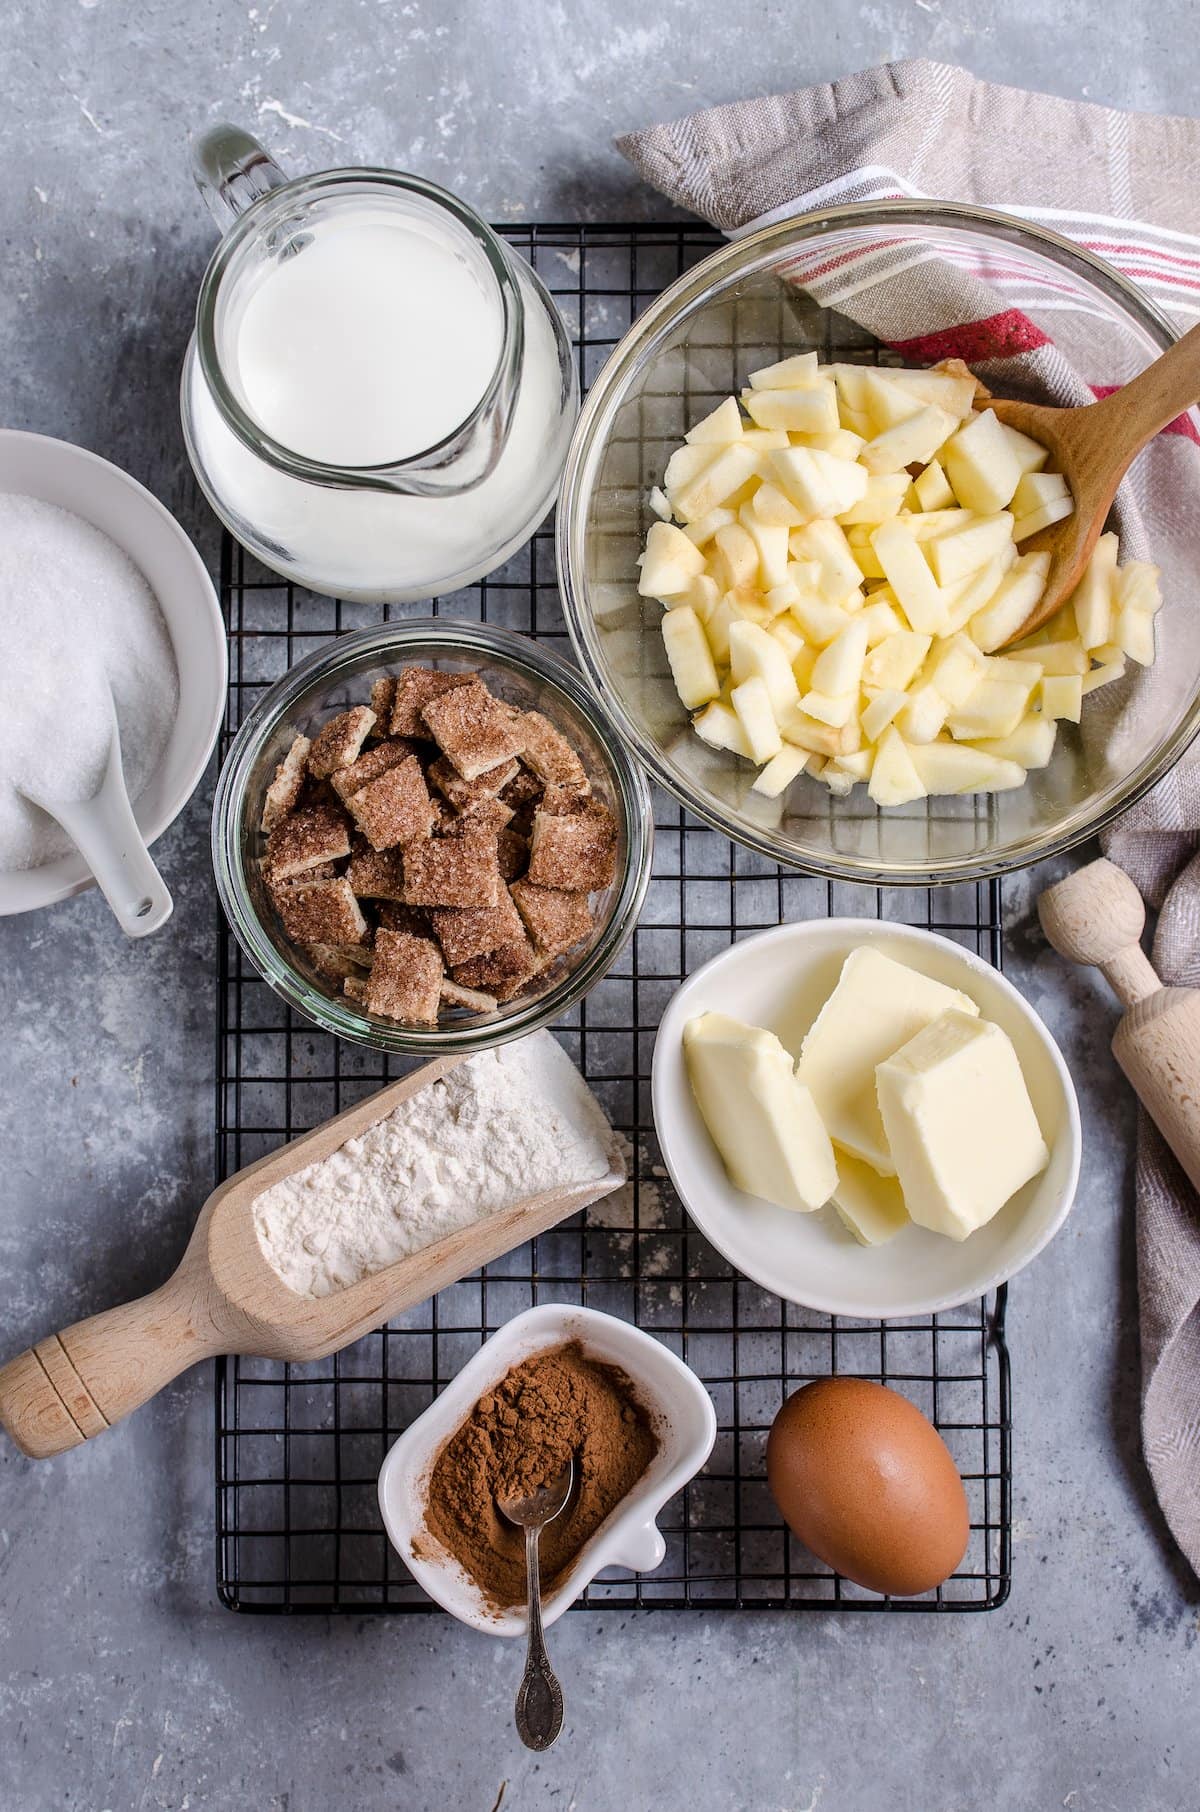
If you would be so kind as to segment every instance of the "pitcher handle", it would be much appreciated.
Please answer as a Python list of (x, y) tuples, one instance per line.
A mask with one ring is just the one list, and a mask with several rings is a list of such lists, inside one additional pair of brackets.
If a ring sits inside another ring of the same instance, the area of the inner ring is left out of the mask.
[(257, 140), (242, 129), (223, 121), (210, 129), (195, 141), (193, 149), (193, 173), (200, 192), (222, 234), (254, 203), (289, 180), (285, 173)]

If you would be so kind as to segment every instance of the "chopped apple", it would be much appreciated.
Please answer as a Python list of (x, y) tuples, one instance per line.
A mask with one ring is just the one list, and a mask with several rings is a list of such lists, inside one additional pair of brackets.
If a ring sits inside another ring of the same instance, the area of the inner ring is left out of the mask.
[(855, 777), (842, 768), (838, 760), (830, 759), (824, 763), (820, 771), (820, 778), (831, 794), (837, 797), (845, 797), (851, 793), (856, 783)]
[(1126, 606), (1118, 611), (1115, 626), (1115, 641), (1125, 655), (1140, 665), (1148, 666), (1153, 664), (1155, 657), (1155, 637), (1153, 616), (1146, 611)]
[(761, 521), (771, 524), (782, 524), (790, 528), (800, 526), (811, 518), (807, 509), (798, 508), (780, 486), (770, 481), (764, 481), (756, 490), (751, 501), (751, 508)]
[(863, 401), (855, 406), (863, 408), (871, 419), (878, 434), (897, 426), (920, 413), (926, 404), (905, 387), (892, 383), (890, 372), (865, 367), (861, 373), (858, 391)]
[(965, 703), (955, 708), (946, 721), (955, 740), (973, 740), (1001, 737), (1011, 734), (1023, 716), (1030, 696), (1030, 688), (1020, 682), (985, 678), (972, 691)]
[(726, 502), (756, 473), (759, 455), (753, 450), (735, 442), (717, 450), (715, 458), (703, 468), (695, 478), (673, 491), (668, 489), (676, 514), (684, 521), (690, 522), (702, 517)]
[(801, 694), (811, 687), (811, 678), (818, 651), (805, 642), (791, 660), (793, 675)]
[(922, 665), (931, 647), (932, 638), (928, 635), (910, 630), (902, 630), (881, 643), (870, 651), (864, 663), (862, 679), (864, 685), (877, 689), (894, 689), (904, 692)]
[(1058, 727), (1053, 719), (1031, 713), (1023, 717), (1015, 729), (1008, 736), (994, 739), (980, 739), (971, 745), (989, 756), (1014, 762), (1027, 770), (1041, 769), (1048, 765), (1054, 750)]
[(671, 505), (664, 491), (657, 485), (652, 487), (648, 495), (649, 506), (660, 520), (670, 521), (672, 514)]
[(1069, 496), (1046, 503), (1034, 512), (1015, 521), (1012, 532), (1014, 540), (1020, 542), (1074, 513), (1074, 502)]
[(801, 593), (794, 580), (786, 575), (780, 583), (770, 588), (766, 594), (766, 602), (773, 618), (790, 610), (793, 604), (799, 601)]
[(848, 620), (848, 613), (839, 606), (827, 604), (823, 600), (801, 596), (800, 600), (791, 606), (791, 614), (809, 641), (819, 648), (827, 645), (840, 633)]
[(685, 707), (693, 711), (719, 695), (720, 685), (710, 647), (704, 628), (694, 610), (685, 606), (667, 613), (662, 620), (662, 633), (674, 684)]
[(991, 601), (970, 619), (969, 635), (985, 653), (1001, 647), (1020, 631), (1044, 594), (1050, 562), (1049, 553), (1031, 553), (1019, 558), (1002, 581)]
[(805, 771), (816, 758), (808, 752), (792, 744), (785, 744), (764, 766), (751, 787), (753, 791), (772, 799), (781, 796), (796, 778)]
[(940, 643), (930, 662), (929, 679), (946, 702), (948, 710), (963, 704), (984, 675), (984, 665), (979, 648), (970, 638), (961, 633)]
[(906, 702), (896, 719), (897, 727), (909, 746), (930, 743), (937, 737), (945, 724), (950, 708), (946, 698), (934, 684), (927, 682), (916, 686), (907, 696)]
[(822, 381), (817, 352), (812, 351), (790, 356), (776, 363), (761, 367), (749, 374), (749, 386), (754, 389), (810, 388), (815, 382)]
[(770, 465), (780, 488), (803, 514), (805, 523), (817, 517), (834, 517), (849, 509), (865, 496), (869, 479), (861, 466), (817, 449), (805, 447), (791, 447), (770, 455)]
[(1006, 424), (1002, 424), (1006, 440), (1017, 461), (1022, 473), (1039, 471), (1045, 466), (1049, 457), (1048, 447)]
[(846, 531), (848, 543), (862, 577), (867, 580), (885, 580), (886, 574), (870, 541), (874, 525), (866, 524), (851, 525)]
[(879, 806), (897, 806), (925, 797), (926, 790), (909, 751), (896, 727), (892, 724), (883, 733), (878, 744), (868, 788), (870, 798)]
[(737, 521), (736, 512), (726, 507), (719, 507), (710, 511), (705, 515), (687, 524), (683, 531), (696, 547), (702, 547), (712, 540), (718, 530)]
[(672, 502), (679, 491), (694, 483), (699, 477), (714, 461), (719, 450), (710, 445), (689, 445), (685, 443), (674, 450), (667, 463), (663, 480), (663, 488)]
[(786, 610), (771, 620), (767, 628), (773, 639), (780, 644), (789, 663), (794, 664), (795, 658), (808, 647), (804, 637)]
[[(909, 483), (905, 473), (870, 476), (860, 498), (848, 508), (837, 512), (838, 519), (844, 527), (853, 524), (877, 524), (898, 515)], [(854, 471), (860, 469), (852, 466), (848, 470)]]
[(845, 428), (840, 428), (832, 431), (812, 434), (800, 434), (793, 437), (795, 443), (832, 454), (846, 460), (855, 460), (866, 443), (866, 438)]
[(794, 388), (751, 390), (745, 397), (746, 408), (756, 425), (765, 428), (781, 428), (789, 431), (810, 432), (830, 432), (840, 427), (836, 392), (833, 385), (823, 380), (814, 385), (800, 389)]
[(1112, 626), (1114, 580), (1118, 550), (1118, 537), (1111, 532), (1100, 536), (1080, 582), (1071, 598), (1079, 640), (1085, 649), (1097, 648), (1109, 639)]
[(741, 438), (743, 430), (742, 416), (736, 398), (731, 396), (724, 399), (719, 406), (689, 430), (684, 437), (687, 445), (723, 445)]
[(741, 620), (741, 615), (724, 595), (719, 604), (712, 609), (704, 625), (706, 635), (714, 660), (721, 666), (728, 666), (730, 658), (729, 634), (734, 623)]
[(1124, 658), (1117, 660), (1105, 661), (1084, 676), (1082, 682), (1082, 690), (1085, 696), (1093, 691), (1123, 678), (1126, 671)]
[(875, 752), (873, 748), (863, 748), (831, 758), (839, 771), (848, 775), (855, 781), (864, 781), (869, 779), (874, 764)]
[(937, 581), (921, 548), (913, 538), (905, 519), (897, 518), (880, 525), (873, 534), (872, 544), (892, 588), (912, 627), (923, 634), (931, 635), (941, 633), (946, 623), (946, 609)]
[(764, 682), (775, 716), (781, 719), (798, 701), (798, 690), (791, 666), (783, 649), (767, 630), (751, 623), (736, 622), (730, 626), (729, 637), (731, 672), (736, 687), (752, 677), (760, 677)]
[(882, 588), (871, 596), (865, 607), (858, 615), (866, 628), (868, 648), (872, 649), (887, 638), (902, 631), (905, 626), (895, 606), (889, 588)]
[(765, 523), (755, 513), (751, 505), (743, 505), (739, 515), (739, 523), (750, 536), (756, 547), (758, 564), (757, 581), (762, 590), (768, 591), (788, 580), (789, 548), (789, 529), (787, 525)]
[(1080, 721), (1082, 705), (1082, 676), (1075, 675), (1044, 676), (1038, 689), (1042, 713), (1045, 717), (1055, 720), (1065, 719), (1076, 723)]
[(739, 521), (718, 530), (714, 538), (719, 564), (719, 577), (723, 574), (726, 590), (744, 586), (757, 586), (759, 570), (759, 553), (754, 539)]
[(885, 430), (869, 442), (860, 455), (861, 463), (873, 474), (901, 472), (907, 465), (928, 463), (956, 427), (956, 419), (935, 405), (924, 405), (918, 413)]
[(819, 520), (792, 531), (789, 538), (791, 551), (798, 560), (816, 562), (818, 569), (817, 585), (822, 597), (829, 603), (844, 603), (851, 594), (860, 594), (861, 577), (843, 529), (835, 522)]
[(970, 619), (993, 598), (1003, 579), (1018, 557), (1015, 544), (1009, 541), (994, 558), (976, 572), (959, 581), (955, 585), (941, 588), (947, 615), (947, 633), (954, 634), (963, 629)]
[(874, 693), (861, 713), (860, 720), (862, 731), (869, 742), (877, 742), (889, 724), (893, 722), (900, 711), (907, 703), (908, 695), (905, 691), (886, 687)]
[(1058, 641), (1030, 644), (1028, 640), (1002, 658), (1019, 663), (1036, 663), (1044, 675), (1084, 675), (1090, 667), (1089, 656), (1079, 641)]
[(972, 512), (956, 506), (949, 508), (912, 513), (904, 517), (905, 527), (915, 540), (923, 542), (969, 527), (975, 519)]
[(938, 511), (953, 507), (956, 499), (939, 460), (933, 459), (913, 482), (913, 489), (922, 512)]
[(976, 381), (972, 374), (961, 375), (946, 371), (888, 367), (881, 374), (891, 386), (902, 388), (922, 403), (935, 404), (960, 420), (964, 419), (972, 412), (976, 391)]
[(767, 686), (761, 677), (756, 674), (732, 688), (730, 701), (737, 715), (753, 760), (761, 766), (781, 751), (782, 742)]
[(1021, 467), (996, 415), (989, 409), (975, 416), (945, 443), (941, 456), (946, 475), (959, 502), (980, 515), (989, 516), (1005, 509), (1012, 499), (1022, 476)]
[(692, 720), (692, 727), (701, 738), (713, 748), (733, 753), (751, 760), (751, 751), (736, 713), (731, 707), (719, 701), (713, 701)]
[(669, 608), (683, 602), (693, 609), (702, 622), (707, 625), (709, 619), (721, 600), (721, 592), (717, 582), (709, 573), (705, 572), (694, 576), (682, 600), (669, 600)]
[(848, 723), (855, 716), (858, 702), (857, 693), (832, 694), (816, 689), (810, 689), (804, 693), (800, 701), (801, 709), (806, 715), (834, 728), (840, 728)]
[(853, 720), (840, 727), (829, 726), (809, 717), (798, 705), (778, 723), (784, 739), (812, 753), (828, 757), (852, 752), (861, 746), (862, 735), (858, 723)]
[(949, 535), (939, 536), (927, 544), (929, 561), (939, 585), (949, 586), (988, 563), (1013, 537), (1013, 518), (1008, 511), (979, 517), (969, 526)]
[(1032, 514), (1047, 504), (1071, 497), (1065, 476), (1057, 473), (1036, 472), (1023, 474), (1010, 501), (1015, 520)]
[(1133, 561), (1117, 569), (1115, 580), (1114, 599), (1119, 610), (1137, 610), (1153, 616), (1161, 606), (1160, 569), (1149, 562)]
[(657, 598), (672, 598), (687, 591), (692, 579), (704, 571), (705, 562), (702, 554), (679, 528), (661, 521), (653, 523), (648, 532), (638, 580), (639, 595)]
[(785, 448), (791, 444), (787, 431), (780, 429), (764, 429), (755, 427), (743, 430), (742, 444), (751, 448), (759, 454), (764, 454)]
[(817, 691), (835, 696), (852, 695), (856, 701), (862, 677), (867, 650), (867, 630), (859, 617), (853, 617), (819, 656), (813, 670), (813, 686)]
[(835, 363), (829, 367), (837, 392), (839, 404), (864, 415), (869, 413), (868, 384), (874, 370), (870, 366), (845, 363)]
[(981, 749), (961, 743), (935, 742), (909, 748), (909, 754), (913, 765), (927, 793), (954, 794), (1008, 790), (1023, 785), (1026, 777), (1024, 768), (1013, 761), (984, 753)]

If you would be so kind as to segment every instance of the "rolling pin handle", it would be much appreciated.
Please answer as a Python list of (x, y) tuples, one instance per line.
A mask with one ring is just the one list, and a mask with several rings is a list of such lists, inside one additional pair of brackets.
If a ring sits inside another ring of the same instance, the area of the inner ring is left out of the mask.
[(1139, 943), (1145, 924), (1145, 905), (1133, 881), (1120, 869), (1102, 857), (1069, 875), (1042, 894), (1037, 905), (1042, 927), (1049, 942), (1059, 953), (1074, 963), (1099, 967), (1126, 1008), (1160, 991), (1162, 984)]

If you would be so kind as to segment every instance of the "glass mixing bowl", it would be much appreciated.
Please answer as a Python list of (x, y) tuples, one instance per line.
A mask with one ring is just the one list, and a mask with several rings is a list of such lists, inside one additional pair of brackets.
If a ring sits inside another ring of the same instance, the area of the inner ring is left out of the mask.
[[(948, 204), (882, 202), (838, 209), (772, 226), (716, 252), (665, 291), (623, 338), (592, 386), (567, 459), (558, 517), (558, 562), (565, 607), (576, 652), (625, 738), (649, 770), (693, 813), (728, 836), (785, 865), (863, 882), (924, 884), (979, 879), (1021, 866), (1079, 843), (1122, 812), (1170, 767), (1200, 728), (1200, 653), (1187, 625), (1198, 562), (1180, 538), (1154, 535), (1167, 509), (1130, 473), (1152, 554), (1163, 567), (1157, 663), (1086, 699), (1082, 726), (1062, 725), (1053, 762), (1015, 792), (932, 799), (901, 808), (877, 809), (860, 786), (840, 800), (807, 775), (776, 802), (751, 793), (755, 769), (699, 740), (672, 685), (659, 628), (661, 605), (637, 597), (635, 562), (653, 518), (646, 499), (687, 428), (745, 383), (751, 369), (804, 349), (859, 362), (906, 363), (853, 321), (820, 305), (788, 265), (799, 256), (824, 273), (850, 254), (889, 248), (902, 287), (918, 265), (971, 266), (995, 291), (998, 312), (1012, 308), (1034, 323), (1090, 382), (1120, 385), (1142, 369), (1177, 337), (1168, 323), (1115, 269), (1065, 240), (1000, 214)], [(1199, 459), (1180, 479), (1194, 494), (1173, 497), (1170, 515), (1200, 511)], [(908, 242), (912, 256), (893, 257)]]
[[(556, 656), (524, 637), (487, 625), (441, 619), (409, 620), (345, 635), (317, 649), (263, 694), (239, 730), (218, 778), (211, 846), (220, 901), (243, 951), (277, 994), (309, 1020), (342, 1038), (379, 1049), (428, 1057), (495, 1046), (557, 1020), (608, 972), (634, 927), (647, 889), (652, 854), (653, 822), (647, 785), (579, 676)], [(618, 831), (616, 874), (611, 886), (593, 895), (594, 929), (584, 947), (558, 959), (531, 991), (483, 1015), (458, 1010), (438, 1027), (407, 1026), (368, 1016), (305, 963), (301, 951), (285, 939), (267, 894), (261, 863), (266, 841), (260, 828), (265, 791), (295, 735), (368, 698), (373, 679), (413, 663), (478, 674), (496, 695), (521, 708), (536, 708), (554, 723), (579, 752), (595, 793), (612, 811)]]

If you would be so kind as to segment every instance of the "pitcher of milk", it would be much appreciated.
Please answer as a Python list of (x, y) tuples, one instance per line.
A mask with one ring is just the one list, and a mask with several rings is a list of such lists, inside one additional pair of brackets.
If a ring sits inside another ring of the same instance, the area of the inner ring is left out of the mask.
[(429, 181), (385, 169), (346, 168), (289, 180), (255, 139), (221, 125), (196, 147), (196, 181), (224, 234), (204, 277), (182, 380), (182, 415), (189, 456), (210, 503), (234, 535), (274, 570), (311, 589), (360, 602), (406, 601), (452, 592), (497, 567), (528, 539), (553, 502), (579, 400), (574, 364), (563, 322), (540, 280), (467, 205)]

